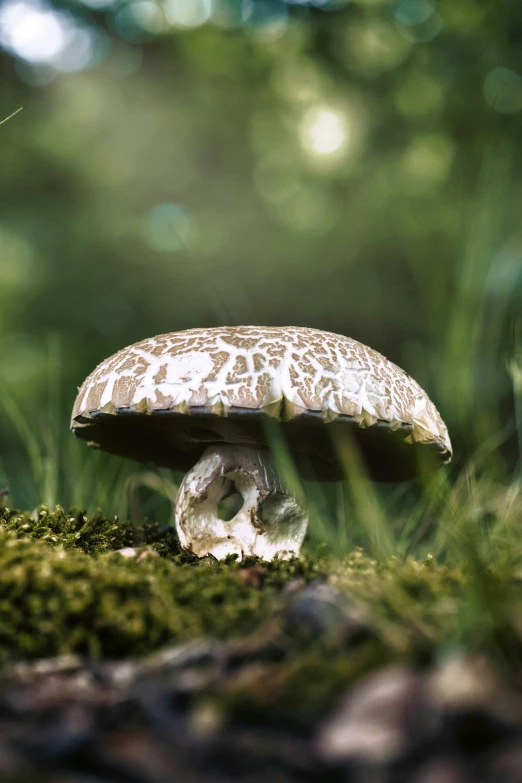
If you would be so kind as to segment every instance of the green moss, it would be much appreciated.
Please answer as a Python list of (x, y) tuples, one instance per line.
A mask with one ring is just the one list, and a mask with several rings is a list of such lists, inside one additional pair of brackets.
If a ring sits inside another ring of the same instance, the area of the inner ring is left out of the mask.
[(269, 591), (255, 591), (244, 585), (234, 573), (213, 564), (195, 565), (179, 564), (164, 558), (148, 558), (141, 562), (126, 559), (117, 554), (91, 557), (80, 551), (67, 551), (61, 547), (51, 547), (43, 541), (21, 540), (3, 531), (0, 535), (0, 660), (19, 657), (40, 657), (69, 652), (108, 657), (117, 657), (144, 653), (164, 644), (209, 634), (221, 638), (250, 632), (267, 614)]
[[(226, 564), (207, 559), (198, 560), (181, 551), (172, 530), (162, 531), (151, 522), (137, 527), (99, 514), (90, 518), (76, 510), (66, 512), (60, 507), (52, 512), (42, 507), (33, 515), (7, 510), (0, 511), (0, 660), (41, 657), (70, 652), (107, 657), (118, 657), (142, 654), (164, 645), (208, 635), (220, 639), (248, 634), (269, 616), (279, 587), (291, 578), (313, 578), (319, 571), (316, 563), (307, 560), (269, 565), (263, 590), (255, 589), (240, 578), (239, 572), (246, 564), (239, 565), (232, 557)], [(130, 546), (153, 548), (162, 557), (124, 558), (114, 550)]]
[(175, 533), (172, 529), (161, 531), (157, 524), (147, 521), (138, 526), (120, 520), (116, 517), (106, 518), (99, 512), (89, 518), (82, 510), (72, 509), (66, 511), (58, 505), (52, 512), (42, 505), (32, 514), (5, 509), (0, 509), (0, 524), (3, 529), (19, 538), (26, 538), (42, 540), (49, 544), (61, 546), (65, 549), (79, 549), (90, 555), (98, 555), (129, 546), (150, 546), (162, 554), (177, 555), (181, 554)]
[[(374, 667), (396, 659), (424, 663), (450, 644), (493, 653), (504, 665), (517, 666), (522, 648), (522, 587), (511, 571), (491, 566), (477, 570), (439, 566), (430, 559), (423, 563), (392, 558), (378, 563), (357, 549), (340, 562), (318, 550), (297, 560), (261, 564), (254, 557), (239, 563), (232, 557), (220, 563), (209, 558), (199, 560), (181, 551), (174, 533), (147, 522), (137, 526), (98, 514), (89, 518), (79, 511), (41, 508), (32, 514), (0, 510), (0, 661), (44, 657), (71, 652), (106, 658), (130, 657), (149, 652), (162, 646), (205, 636), (230, 640), (261, 629), (261, 635), (274, 632), (294, 651), (288, 660), (265, 666), (259, 684), (247, 683), (226, 696), (234, 709), (266, 712), (266, 704), (285, 721), (290, 700), (303, 700), (298, 713), (306, 717), (307, 705), (319, 712), (342, 686)], [(295, 593), (293, 588), (321, 577), (344, 594), (369, 633), (354, 644), (352, 636), (295, 634), (285, 625), (283, 608)], [(160, 557), (124, 558), (114, 550), (129, 546), (154, 549)]]

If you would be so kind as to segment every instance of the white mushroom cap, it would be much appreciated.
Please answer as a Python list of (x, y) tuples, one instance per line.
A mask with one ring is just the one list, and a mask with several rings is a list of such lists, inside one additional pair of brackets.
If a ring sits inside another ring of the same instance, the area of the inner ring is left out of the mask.
[(100, 364), (81, 386), (72, 413), (72, 428), (76, 435), (105, 450), (137, 459), (178, 468), (189, 468), (211, 442), (231, 442), (267, 445), (263, 423), (268, 415), (278, 419), (292, 449), (316, 463), (332, 464), (338, 461), (330, 436), (355, 435), (377, 478), (407, 477), (413, 471), (414, 453), (429, 452), (439, 465), (451, 460), (451, 445), (447, 430), (437, 410), (422, 388), (406, 373), (377, 352), (351, 338), (308, 328), (251, 326), (190, 330), (153, 337), (126, 348)]

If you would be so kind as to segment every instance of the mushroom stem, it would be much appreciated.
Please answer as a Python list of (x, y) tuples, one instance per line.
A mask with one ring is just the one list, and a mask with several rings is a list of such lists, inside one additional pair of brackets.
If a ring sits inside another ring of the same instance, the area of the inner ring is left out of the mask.
[(244, 445), (211, 445), (204, 453), (198, 462), (185, 476), (180, 486), (176, 504), (176, 525), (181, 545), (200, 557), (208, 555), (221, 559), (231, 554), (238, 554), (240, 558), (253, 554), (267, 560), (278, 558), (285, 559), (298, 555), (305, 535), (308, 519), (307, 514), (285, 486), (268, 452)]

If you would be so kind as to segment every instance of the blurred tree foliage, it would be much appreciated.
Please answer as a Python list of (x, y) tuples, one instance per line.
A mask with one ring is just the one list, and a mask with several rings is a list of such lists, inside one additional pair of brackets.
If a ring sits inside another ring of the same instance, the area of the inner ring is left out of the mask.
[[(6, 25), (17, 22), (0, 9), (1, 118), (23, 104), (24, 111), (0, 128), (0, 379), (32, 421), (47, 416), (49, 388), (49, 334), (60, 346), (60, 401), (64, 427), (78, 385), (97, 362), (128, 343), (158, 332), (229, 323), (308, 325), (351, 335), (384, 353), (414, 375), (439, 404), (460, 450), (471, 450), (513, 420), (512, 389), (506, 365), (512, 353), (513, 327), (521, 301), (522, 109), (522, 4), (515, 0), (365, 0), (287, 4), (273, 0), (167, 0), (106, 3), (37, 5), (91, 37), (91, 55), (82, 66), (31, 59)], [(22, 449), (13, 427), (1, 414), (0, 439), (4, 462)], [(18, 9), (36, 5), (17, 0)]]

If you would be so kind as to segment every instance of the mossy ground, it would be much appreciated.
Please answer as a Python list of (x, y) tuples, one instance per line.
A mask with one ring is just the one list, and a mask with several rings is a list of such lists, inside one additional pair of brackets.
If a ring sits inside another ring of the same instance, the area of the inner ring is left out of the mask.
[[(39, 508), (33, 515), (5, 509), (0, 512), (0, 663), (74, 653), (102, 659), (130, 658), (151, 652), (162, 647), (203, 637), (230, 640), (251, 635), (283, 634), (296, 654), (264, 667), (262, 677), (241, 683), (225, 696), (233, 712), (270, 713), (271, 721), (301, 720), (331, 702), (337, 691), (368, 671), (391, 662), (406, 661), (422, 666), (451, 648), (485, 652), (515, 675), (522, 646), (522, 590), (517, 574), (492, 567), (478, 573), (470, 568), (436, 564), (431, 557), (422, 562), (392, 558), (377, 563), (357, 549), (341, 561), (318, 550), (287, 562), (260, 563), (253, 558), (243, 562), (195, 558), (180, 550), (174, 533), (147, 522), (138, 527), (100, 514), (89, 517), (77, 510)], [(330, 625), (320, 616), (321, 633), (316, 631), (317, 617), (302, 623), (288, 622), (287, 605), (300, 586), (320, 580), (347, 599), (343, 610), (354, 611), (360, 632), (352, 633), (348, 623)], [(115, 551), (128, 546), (154, 550), (158, 556), (125, 558)]]
[[(281, 586), (289, 579), (297, 577), (308, 580), (325, 573), (326, 564), (306, 559), (270, 565), (262, 589), (255, 589), (241, 578), (241, 571), (254, 561), (238, 564), (233, 559), (220, 563), (207, 558), (199, 560), (181, 551), (173, 530), (162, 531), (152, 522), (138, 527), (99, 515), (89, 517), (77, 510), (65, 511), (59, 507), (52, 512), (41, 506), (34, 515), (3, 509), (0, 517), (0, 661), (75, 653), (107, 658), (129, 657), (149, 652), (163, 645), (205, 636), (223, 639), (248, 634), (269, 617)], [(115, 550), (133, 546), (158, 553), (159, 557), (125, 558)]]

